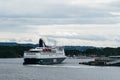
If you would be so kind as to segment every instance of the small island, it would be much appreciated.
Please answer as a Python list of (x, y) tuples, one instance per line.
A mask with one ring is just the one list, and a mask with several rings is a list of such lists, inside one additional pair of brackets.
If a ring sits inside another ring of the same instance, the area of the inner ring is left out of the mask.
[(81, 62), (78, 64), (82, 64), (96, 66), (120, 66), (120, 56), (111, 56), (107, 57), (98, 57), (94, 59), (96, 60), (93, 61), (85, 62)]

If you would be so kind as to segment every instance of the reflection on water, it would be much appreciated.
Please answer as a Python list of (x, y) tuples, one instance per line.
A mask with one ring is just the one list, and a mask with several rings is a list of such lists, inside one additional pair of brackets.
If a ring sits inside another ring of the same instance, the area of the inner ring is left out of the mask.
[(106, 67), (94, 66), (90, 66), (86, 65), (78, 64), (79, 62), (91, 60), (92, 59), (66, 59), (62, 64), (46, 65), (22, 65), (23, 61), (23, 59), (15, 58), (17, 59), (0, 59), (0, 80), (120, 80), (119, 73), (120, 75), (120, 67)]

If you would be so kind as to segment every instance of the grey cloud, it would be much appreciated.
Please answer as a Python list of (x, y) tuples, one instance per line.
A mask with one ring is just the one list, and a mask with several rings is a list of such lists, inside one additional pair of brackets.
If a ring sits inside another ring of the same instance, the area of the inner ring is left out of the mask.
[(24, 11), (19, 11), (15, 10), (17, 11), (15, 12), (10, 11), (13, 13), (7, 12), (3, 14), (1, 12), (0, 16), (3, 17), (9, 18), (7, 17), (14, 18), (22, 18), (20, 17), (27, 18), (77, 18), (75, 19), (82, 18), (89, 18), (104, 17), (112, 17), (112, 15), (106, 10), (97, 8), (93, 8), (82, 6), (76, 6), (66, 5), (61, 4), (57, 5), (53, 5), (49, 7), (49, 5), (46, 9), (45, 7), (45, 10), (41, 11), (43, 9), (37, 10), (39, 9), (35, 10), (34, 9), (30, 11), (25, 10), (27, 11), (22, 10)]
[(98, 35), (85, 35), (73, 36), (69, 36), (65, 35), (61, 36), (57, 35), (41, 35), (48, 38), (59, 38), (72, 39), (77, 39), (91, 41), (107, 41), (108, 39), (106, 37)]
[(81, 5), (80, 6), (70, 5), (62, 3), (53, 3), (47, 0), (43, 1), (36, 0), (37, 2), (30, 0), (31, 1), (27, 3), (27, 1), (24, 2), (20, 1), (20, 3), (16, 2), (17, 1), (12, 0), (13, 2), (13, 6), (12, 4), (8, 4), (8, 3), (6, 0), (7, 4), (5, 5), (1, 5), (2, 7), (0, 9), (0, 17), (3, 18), (13, 18), (15, 19), (10, 21), (13, 21), (13, 25), (15, 23), (19, 25), (21, 24), (24, 25), (24, 24), (27, 25), (31, 24), (35, 25), (40, 24), (38, 25), (49, 24), (113, 24), (120, 23), (118, 20), (116, 22), (116, 17), (114, 15), (110, 14), (110, 11), (113, 11), (111, 7), (113, 6), (105, 5), (108, 6), (104, 8), (104, 6), (102, 5), (98, 7), (89, 7)]
[(0, 32), (23, 32), (27, 30), (28, 30), (24, 25), (23, 21), (18, 20), (18, 21), (14, 19), (15, 20), (11, 19), (0, 19)]
[(108, 5), (110, 7), (113, 9), (114, 8), (116, 10), (120, 10), (119, 6), (120, 8), (120, 1), (118, 0), (117, 0), (113, 2)]
[(17, 39), (13, 38), (8, 40), (11, 42), (33, 42), (33, 40), (31, 39)]

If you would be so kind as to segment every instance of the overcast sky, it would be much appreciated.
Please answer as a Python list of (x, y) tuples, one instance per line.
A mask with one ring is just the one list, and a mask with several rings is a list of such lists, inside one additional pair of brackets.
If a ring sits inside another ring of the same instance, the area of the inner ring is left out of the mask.
[(39, 38), (41, 37), (46, 38), (49, 40), (56, 40), (58, 45), (72, 45), (87, 46), (114, 47), (119, 47), (120, 45), (120, 0), (0, 0), (0, 41), (4, 42), (5, 41), (9, 42), (30, 43), (37, 43)]

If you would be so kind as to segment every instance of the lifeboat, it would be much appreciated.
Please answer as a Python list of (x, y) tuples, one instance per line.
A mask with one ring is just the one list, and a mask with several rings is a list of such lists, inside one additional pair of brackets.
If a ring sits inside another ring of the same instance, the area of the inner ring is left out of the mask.
[(51, 48), (46, 48), (44, 49), (42, 50), (44, 51), (51, 51)]

